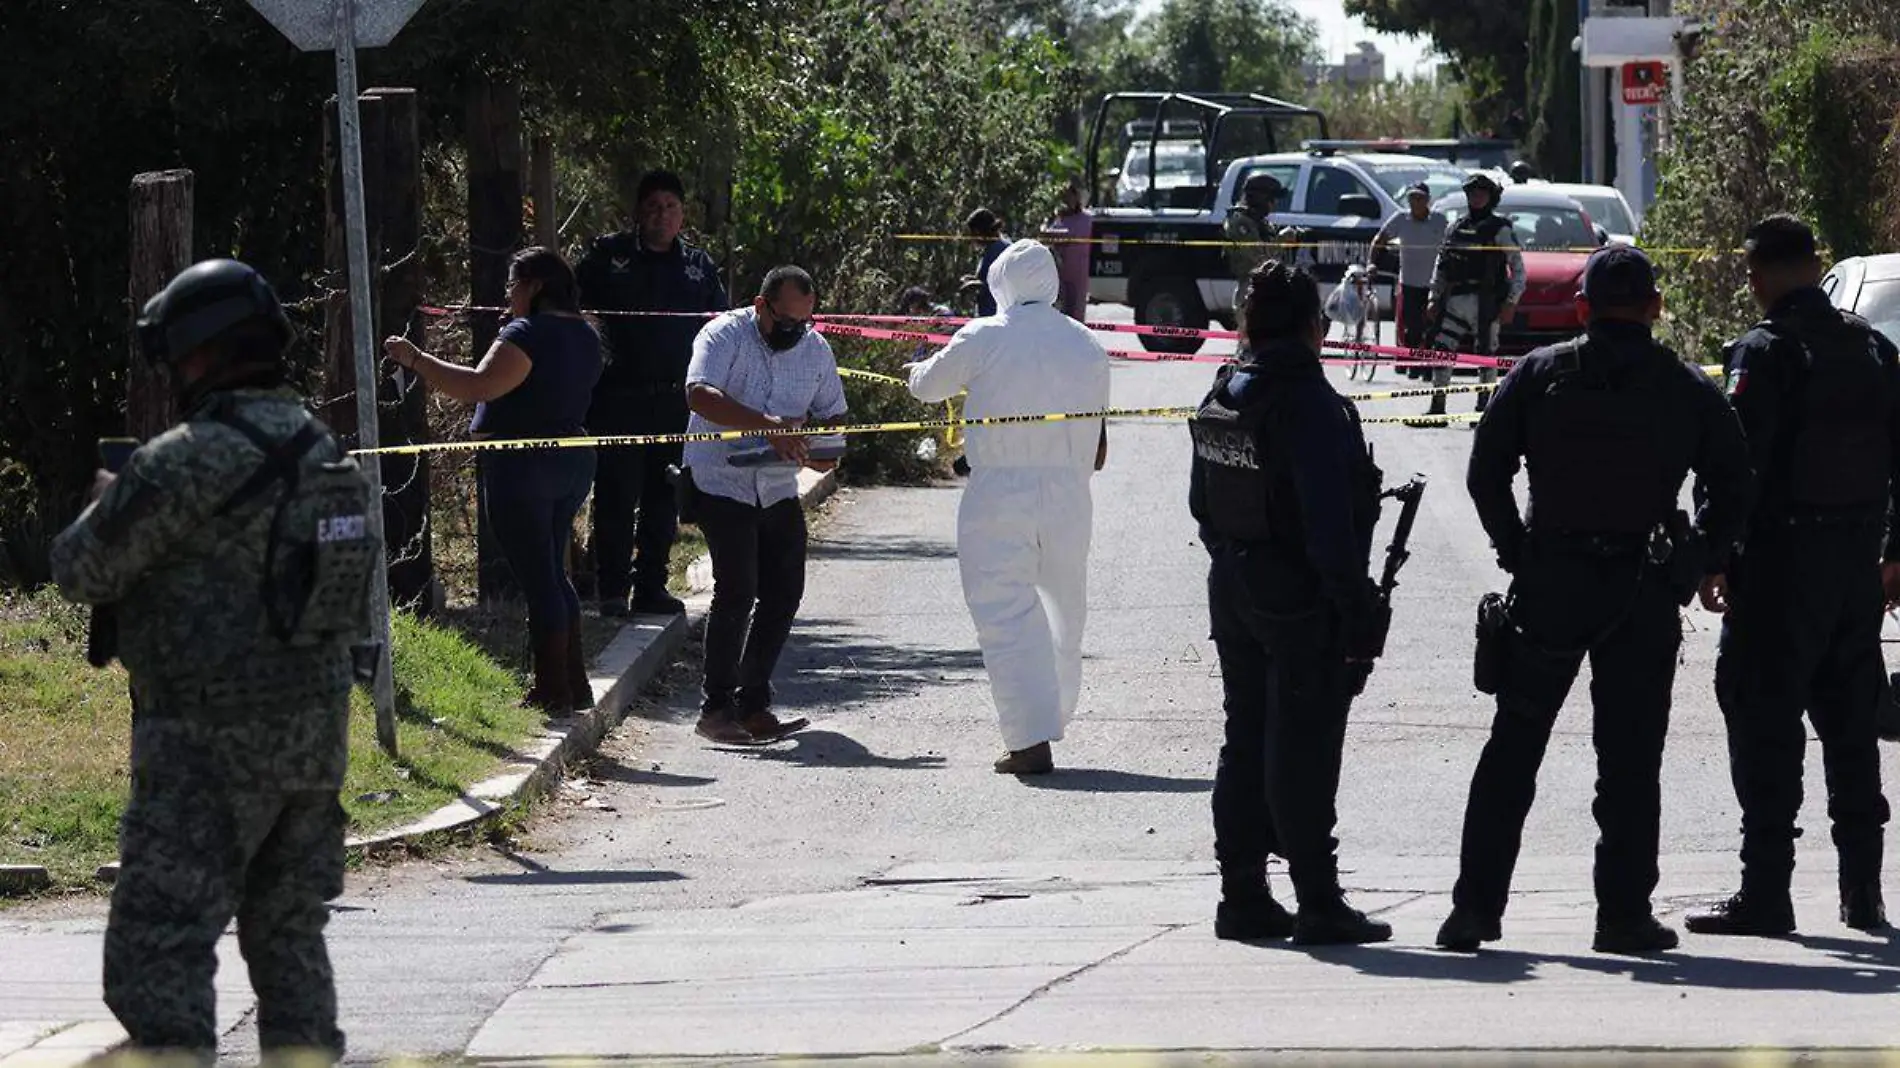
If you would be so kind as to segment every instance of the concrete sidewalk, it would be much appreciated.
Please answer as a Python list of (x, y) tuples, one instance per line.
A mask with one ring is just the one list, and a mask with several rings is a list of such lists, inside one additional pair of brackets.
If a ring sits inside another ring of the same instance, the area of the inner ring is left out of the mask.
[[(603, 916), (594, 931), (572, 939), (481, 1028), (467, 1051), (475, 1058), (590, 1056), (882, 1055), (1013, 1050), (1337, 1050), (1862, 1048), (1900, 1041), (1900, 945), (1845, 929), (1836, 922), (1830, 880), (1815, 873), (1798, 890), (1804, 935), (1785, 940), (1687, 938), (1682, 951), (1644, 960), (1591, 953), (1593, 906), (1588, 868), (1572, 861), (1526, 864), (1500, 946), (1472, 958), (1428, 948), (1446, 909), (1452, 872), (1444, 861), (1392, 857), (1349, 874), (1355, 902), (1395, 923), (1396, 941), (1376, 947), (1305, 950), (1283, 943), (1254, 946), (1217, 941), (1210, 928), (1217, 883), (1209, 868), (1154, 862), (913, 865), (842, 892), (759, 900), (734, 908)], [(1660, 908), (1676, 912), (1714, 896), (1732, 874), (1727, 856), (1667, 857)]]

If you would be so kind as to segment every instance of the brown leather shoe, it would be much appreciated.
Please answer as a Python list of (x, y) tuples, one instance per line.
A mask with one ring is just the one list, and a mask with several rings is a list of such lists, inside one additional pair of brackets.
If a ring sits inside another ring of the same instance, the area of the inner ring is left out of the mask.
[(1029, 775), (1047, 774), (1054, 770), (1050, 744), (1046, 742), (1021, 750), (1012, 751), (994, 763), (993, 768), (998, 774)]
[(694, 731), (703, 738), (719, 744), (753, 746), (763, 743), (726, 711), (702, 712)]
[(811, 721), (803, 717), (781, 722), (769, 709), (761, 708), (745, 713), (739, 721), (742, 727), (747, 730), (753, 739), (761, 743), (779, 740), (807, 727)]

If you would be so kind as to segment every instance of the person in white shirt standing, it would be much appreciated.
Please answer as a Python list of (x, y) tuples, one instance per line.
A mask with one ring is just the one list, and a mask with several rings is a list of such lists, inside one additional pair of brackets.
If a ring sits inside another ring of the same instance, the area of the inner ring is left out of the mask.
[[(770, 681), (803, 596), (808, 531), (795, 477), (800, 466), (826, 469), (832, 462), (812, 459), (808, 437), (776, 434), (766, 437), (779, 463), (741, 466), (732, 462), (751, 442), (693, 441), (683, 452), (691, 485), (684, 517), (698, 524), (711, 556), (715, 584), (705, 632), (703, 701), (697, 732), (713, 742), (762, 745), (807, 726), (805, 718), (783, 723), (773, 713)], [(803, 269), (786, 266), (769, 272), (752, 307), (732, 311), (704, 325), (695, 340), (686, 382), (690, 433), (731, 430), (795, 430), (810, 420), (832, 421), (846, 413), (846, 402), (835, 359), (826, 341), (810, 328), (817, 299), (813, 280)]]
[[(1105, 424), (1098, 418), (969, 429), (966, 452), (972, 469), (959, 513), (958, 538), (962, 583), (990, 680), (1007, 754), (994, 765), (999, 774), (1039, 774), (1054, 770), (1050, 742), (1060, 740), (1079, 703), (1082, 637), (1086, 615), (1086, 575), (1092, 525), (1091, 476), (1106, 459)], [(935, 357), (910, 366), (910, 390), (920, 400), (935, 404), (967, 390), (967, 418), (1102, 411), (1110, 400), (1109, 356), (1087, 329), (1057, 309), (1058, 271), (1054, 255), (1039, 242), (1022, 239), (998, 256), (986, 279), (997, 299), (998, 314), (969, 322)]]

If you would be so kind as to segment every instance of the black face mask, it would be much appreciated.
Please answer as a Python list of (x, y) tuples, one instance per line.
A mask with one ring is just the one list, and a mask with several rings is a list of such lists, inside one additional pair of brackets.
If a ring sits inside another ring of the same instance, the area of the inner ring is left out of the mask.
[(796, 346), (804, 337), (809, 329), (809, 321), (775, 318), (771, 330), (766, 333), (766, 341), (769, 347), (775, 351), (786, 351)]

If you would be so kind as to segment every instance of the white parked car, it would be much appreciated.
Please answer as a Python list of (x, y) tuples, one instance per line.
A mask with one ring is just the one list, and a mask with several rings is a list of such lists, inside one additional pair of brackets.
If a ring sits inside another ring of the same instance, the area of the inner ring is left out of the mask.
[(1605, 231), (1612, 242), (1633, 244), (1640, 223), (1622, 192), (1613, 186), (1569, 183), (1535, 183), (1541, 186), (1568, 196), (1579, 204), (1595, 223)]
[(1876, 328), (1900, 346), (1900, 254), (1885, 254), (1873, 256), (1848, 258), (1836, 264), (1820, 284), (1835, 306), (1854, 313), (1868, 320)]
[[(1205, 149), (1199, 141), (1165, 141), (1139, 144), (1128, 150), (1116, 184), (1116, 203), (1120, 206), (1163, 206), (1170, 189), (1202, 186), (1207, 182)], [(1151, 163), (1154, 173), (1150, 174)]]

